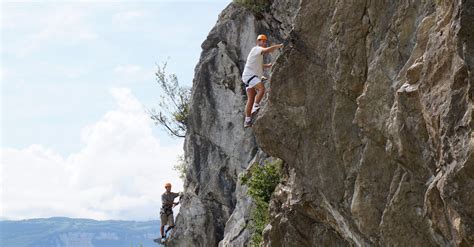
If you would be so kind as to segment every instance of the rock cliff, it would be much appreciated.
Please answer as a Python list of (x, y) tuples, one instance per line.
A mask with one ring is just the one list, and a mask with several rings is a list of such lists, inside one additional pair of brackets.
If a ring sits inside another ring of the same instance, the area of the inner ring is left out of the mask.
[(172, 246), (216, 246), (222, 241), (221, 246), (243, 246), (248, 243), (249, 233), (247, 226), (251, 201), (246, 194), (246, 188), (240, 185), (237, 177), (252, 163), (268, 157), (258, 149), (252, 130), (243, 128), (245, 96), (245, 90), (240, 78), (246, 58), (250, 50), (255, 44), (256, 33), (267, 33), (272, 42), (283, 41), (290, 31), (298, 3), (289, 3), (282, 1), (275, 1), (271, 9), (280, 14), (275, 15), (267, 13), (257, 15), (243, 6), (231, 4), (220, 14), (218, 21), (202, 45), (203, 52), (195, 70), (188, 130), (185, 142), (185, 154), (188, 167), (185, 184), (185, 194), (177, 221), (176, 230), (167, 245)]
[[(247, 246), (249, 237), (248, 222), (252, 203), (237, 177), (252, 163), (273, 156), (285, 160), (284, 179), (274, 192), (271, 204), (271, 220), (264, 232), (264, 246), (474, 246), (474, 138), (472, 134), (472, 121), (474, 46), (474, 0), (378, 1), (361, 0), (347, 1), (283, 1), (273, 0), (265, 12), (255, 13), (239, 5), (231, 4), (222, 12), (216, 25), (202, 45), (203, 51), (195, 72), (189, 127), (185, 143), (186, 158), (189, 164), (185, 185), (185, 196), (177, 221), (177, 228), (167, 246)], [(285, 49), (268, 59), (277, 59), (271, 73), (270, 92), (252, 130), (243, 130), (243, 110), (246, 98), (239, 76), (257, 33), (265, 33), (273, 43), (285, 42)]]

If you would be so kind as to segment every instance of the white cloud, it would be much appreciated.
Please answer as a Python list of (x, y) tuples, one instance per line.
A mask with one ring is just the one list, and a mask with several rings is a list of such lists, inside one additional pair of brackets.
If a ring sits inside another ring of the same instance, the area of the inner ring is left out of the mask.
[(0, 67), (0, 81), (4, 82), (3, 81), (6, 77), (7, 73), (8, 73), (6, 69), (2, 67)]
[(143, 69), (141, 66), (132, 64), (128, 64), (126, 65), (120, 65), (114, 68), (114, 72), (115, 72), (121, 75), (131, 76), (136, 75), (144, 70)]
[(97, 38), (97, 34), (89, 28), (85, 22), (86, 15), (80, 11), (65, 10), (64, 12), (59, 12), (47, 17), (46, 17), (43, 29), (36, 33), (32, 34), (24, 49), (24, 53), (27, 53), (33, 50), (40, 48), (44, 43), (52, 41), (66, 42), (75, 44), (79, 42), (95, 40)]
[[(58, 2), (71, 2), (92, 3), (102, 3), (117, 2), (117, 0), (3, 0), (7, 3), (34, 3), (49, 2), (53, 3)], [(182, 3), (187, 3), (191, 2), (198, 3), (215, 3), (219, 2), (230, 3), (231, 0), (143, 0), (140, 2), (161, 2)], [(137, 1), (133, 0), (122, 0), (119, 2), (128, 3), (133, 3)]]
[(1, 29), (12, 33), (12, 36), (18, 36), (17, 33), (21, 33), (21, 40), (5, 40), (6, 45), (5, 49), (13, 52), (19, 56), (24, 57), (49, 45), (61, 44), (70, 45), (75, 45), (98, 39), (98, 35), (94, 29), (94, 23), (90, 23), (90, 15), (87, 5), (75, 5), (73, 4), (56, 6), (52, 5), (28, 5), (24, 2), (18, 2), (21, 4), (13, 4), (5, 5), (6, 10), (8, 6), (8, 11), (3, 12)]
[(125, 11), (117, 13), (113, 16), (113, 20), (117, 23), (121, 24), (125, 24), (132, 21), (136, 20), (145, 16), (147, 14), (143, 11), (139, 10), (132, 10), (128, 11)]
[(182, 190), (182, 184), (176, 173), (172, 168), (178, 155), (182, 152), (182, 146), (164, 146), (152, 133), (153, 123), (144, 111), (141, 104), (132, 94), (130, 90), (121, 88), (110, 90), (117, 103), (117, 108), (106, 113), (99, 121), (83, 128), (82, 134), (83, 148), (65, 158), (54, 151), (38, 145), (33, 145), (24, 149), (2, 148), (2, 160), (0, 170), (0, 182), (2, 199), (0, 216), (14, 219), (58, 216), (79, 217), (102, 219), (130, 219), (139, 220), (157, 218), (160, 205), (160, 195), (164, 191), (163, 184), (168, 181), (174, 184), (173, 190), (177, 191)]
[(154, 77), (155, 72), (155, 68), (149, 67), (144, 67), (139, 65), (133, 64), (121, 64), (123, 65), (118, 65), (113, 68), (113, 72), (116, 76), (114, 78), (114, 82), (120, 85), (130, 85), (130, 83), (144, 83), (144, 82), (148, 84)]

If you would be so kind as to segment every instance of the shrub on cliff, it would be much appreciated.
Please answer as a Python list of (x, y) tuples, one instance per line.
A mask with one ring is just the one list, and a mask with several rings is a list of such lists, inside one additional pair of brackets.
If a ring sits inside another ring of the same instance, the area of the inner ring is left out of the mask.
[(264, 12), (268, 9), (270, 5), (270, 1), (268, 0), (233, 0), (233, 2), (242, 6), (248, 9), (254, 13), (254, 14), (258, 15)]
[(254, 163), (246, 176), (241, 177), (242, 184), (249, 186), (248, 193), (251, 196), (255, 203), (255, 208), (252, 209), (251, 216), (252, 221), (250, 225), (250, 229), (252, 233), (251, 246), (259, 246), (263, 239), (262, 233), (264, 228), (269, 223), (269, 202), (272, 194), (280, 180), (281, 172), (282, 160), (278, 159), (272, 162), (267, 162), (263, 165), (258, 163)]

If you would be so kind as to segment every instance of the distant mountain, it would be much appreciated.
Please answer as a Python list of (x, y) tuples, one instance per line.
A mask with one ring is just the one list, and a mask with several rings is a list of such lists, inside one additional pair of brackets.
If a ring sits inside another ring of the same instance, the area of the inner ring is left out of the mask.
[(0, 246), (5, 247), (108, 247), (149, 247), (160, 246), (152, 241), (160, 236), (159, 229), (160, 225), (160, 221), (147, 221), (143, 222), (131, 221), (99, 221), (88, 219), (76, 219), (55, 217), (55, 218), (25, 220), (17, 221), (0, 221)]

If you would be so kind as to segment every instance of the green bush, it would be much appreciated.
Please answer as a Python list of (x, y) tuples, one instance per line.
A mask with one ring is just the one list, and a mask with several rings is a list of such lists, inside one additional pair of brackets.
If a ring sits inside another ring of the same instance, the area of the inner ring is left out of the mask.
[(252, 233), (251, 246), (259, 246), (263, 240), (263, 235), (262, 235), (264, 227), (269, 223), (269, 204), (271, 196), (280, 180), (281, 172), (282, 160), (278, 159), (273, 162), (267, 162), (263, 165), (255, 162), (250, 169), (248, 176), (241, 177), (242, 184), (249, 186), (248, 193), (254, 201), (256, 206), (252, 209), (251, 218), (250, 229)]
[(233, 2), (242, 6), (248, 9), (253, 12), (253, 13), (258, 15), (268, 10), (268, 9), (270, 5), (270, 0), (233, 0)]

